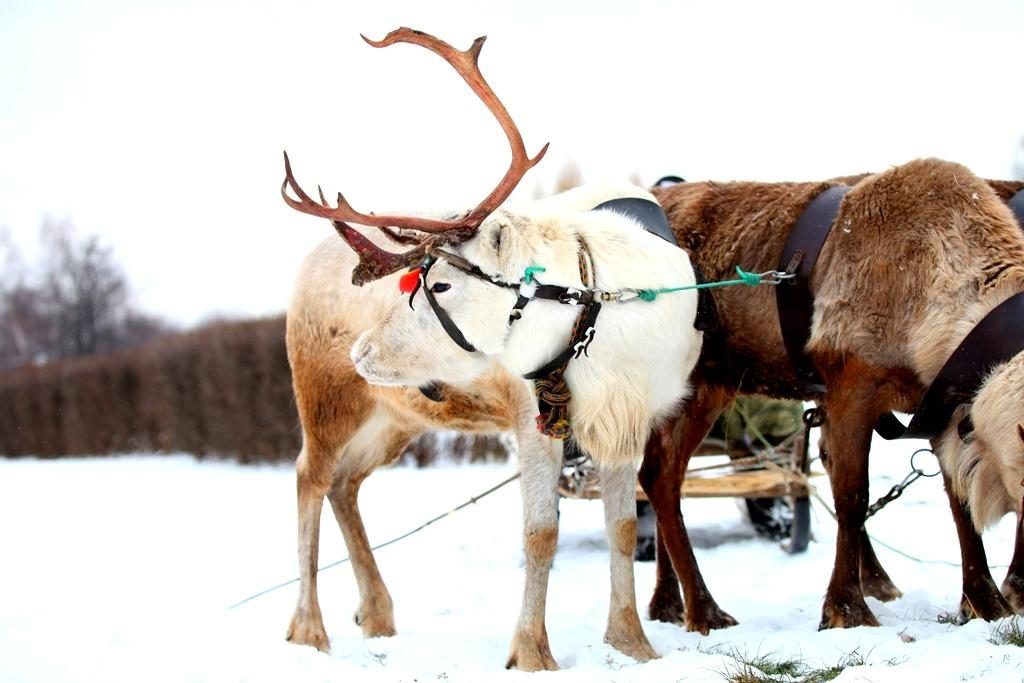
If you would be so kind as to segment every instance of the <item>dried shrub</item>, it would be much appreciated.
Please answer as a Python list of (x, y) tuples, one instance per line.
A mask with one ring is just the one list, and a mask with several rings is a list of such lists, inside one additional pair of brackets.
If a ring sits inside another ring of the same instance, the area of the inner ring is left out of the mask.
[[(0, 375), (0, 455), (54, 457), (73, 455), (101, 455), (139, 451), (192, 453), (198, 457), (227, 457), (243, 462), (292, 461), (302, 445), (286, 353), (283, 316), (265, 319), (213, 323), (192, 332), (170, 335), (136, 350), (60, 361), (43, 366), (28, 366)], [(481, 462), (506, 459), (506, 449), (497, 437), (476, 437), (458, 434), (426, 434), (411, 445), (404, 461), (423, 466), (442, 460)]]

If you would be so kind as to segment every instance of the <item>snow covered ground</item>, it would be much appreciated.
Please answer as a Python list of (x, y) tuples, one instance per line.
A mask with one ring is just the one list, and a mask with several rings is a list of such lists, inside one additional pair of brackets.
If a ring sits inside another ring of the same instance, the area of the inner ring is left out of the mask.
[[(321, 574), (320, 597), (333, 650), (330, 656), (283, 641), (297, 591), (292, 585), (231, 611), (228, 606), (254, 592), (296, 575), (293, 485), (291, 467), (257, 467), (196, 461), (188, 457), (135, 456), (112, 459), (0, 460), (0, 681), (480, 681), (503, 680), (600, 681), (719, 681), (737, 665), (727, 653), (801, 659), (810, 667), (834, 666), (853, 652), (867, 663), (844, 670), (837, 681), (900, 681), (1021, 680), (1024, 676), (1024, 649), (989, 643), (995, 625), (977, 621), (958, 627), (937, 622), (937, 614), (957, 609), (960, 577), (957, 566), (913, 561), (878, 546), (879, 557), (906, 596), (888, 605), (868, 599), (883, 627), (817, 632), (820, 606), (831, 568), (835, 525), (819, 507), (814, 514), (815, 541), (804, 555), (788, 556), (774, 543), (756, 538), (732, 500), (688, 500), (683, 507), (705, 577), (721, 605), (741, 621), (740, 626), (703, 637), (666, 624), (643, 622), (660, 660), (638, 665), (602, 643), (609, 584), (600, 503), (563, 500), (559, 548), (551, 581), (547, 628), (561, 672), (532, 674), (503, 670), (519, 602), (522, 578), (518, 489), (513, 485), (377, 555), (394, 598), (399, 636), (365, 641), (351, 619), (358, 599), (347, 564)], [(387, 540), (500, 481), (516, 468), (513, 464), (386, 470), (366, 482), (361, 501), (372, 543)], [(924, 560), (956, 562), (959, 552), (939, 481), (922, 480), (868, 526), (876, 537)], [(872, 471), (872, 496), (881, 495), (906, 472), (910, 448), (876, 443)], [(1012, 550), (1012, 519), (986, 534), (991, 563), (1005, 565)], [(321, 549), (323, 564), (344, 556), (344, 549), (333, 518), (325, 510)], [(644, 608), (654, 582), (652, 564), (637, 565), (638, 602)]]

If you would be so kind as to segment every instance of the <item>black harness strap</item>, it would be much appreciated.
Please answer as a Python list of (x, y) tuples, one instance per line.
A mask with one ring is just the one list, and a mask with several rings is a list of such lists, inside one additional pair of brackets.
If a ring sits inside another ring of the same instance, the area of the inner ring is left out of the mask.
[(592, 211), (605, 210), (613, 211), (631, 218), (641, 224), (645, 230), (665, 240), (674, 246), (679, 247), (678, 242), (671, 228), (666, 215), (659, 204), (650, 200), (641, 198), (620, 198), (604, 202), (594, 207)]
[(1008, 200), (1008, 204), (1022, 228), (1024, 228), (1024, 189), (1019, 191)]
[[(435, 315), (450, 338), (464, 350), (470, 353), (474, 353), (478, 350), (469, 342), (447, 312), (439, 303), (426, 282), (427, 277), (432, 266), (437, 262), (437, 258), (428, 255), (424, 260), (420, 268), (419, 278), (416, 286), (410, 294), (409, 303), (411, 308), (417, 291), (422, 288), (425, 296)], [(496, 285), (511, 289), (515, 288), (514, 286), (491, 278), (477, 268), (461, 268), (468, 274)]]
[[(437, 301), (433, 293), (429, 287), (423, 287), (424, 294), (431, 307), (443, 328), (449, 336), (456, 344), (469, 353), (475, 353), (477, 349), (466, 339), (464, 335), (445, 310)], [(429, 267), (425, 267), (420, 277), (425, 280), (426, 272)]]
[(801, 214), (789, 236), (782, 252), (778, 270), (787, 273), (795, 273), (795, 277), (775, 287), (779, 320), (784, 344), (792, 366), (800, 382), (813, 393), (824, 393), (825, 388), (804, 351), (810, 335), (814, 306), (813, 296), (810, 290), (810, 277), (821, 249), (825, 242), (835, 221), (841, 202), (851, 187), (839, 185), (828, 188), (814, 197)]
[[(1024, 293), (1017, 293), (1001, 303), (982, 319), (961, 342), (948, 359), (930, 386), (909, 425), (905, 426), (890, 413), (883, 416), (875, 429), (884, 439), (920, 438), (931, 439), (939, 435), (947, 426), (957, 406), (970, 400), (993, 367), (1011, 359), (1024, 348), (1022, 325), (1024, 321)], [(967, 424), (961, 431), (962, 438), (970, 430)]]
[(578, 319), (567, 347), (550, 361), (539, 368), (522, 376), (528, 380), (537, 380), (551, 375), (556, 369), (565, 367), (571, 359), (578, 359), (582, 354), (589, 357), (588, 350), (595, 335), (595, 325), (602, 303), (592, 300), (585, 304), (585, 309)]
[(594, 338), (596, 321), (601, 309), (601, 303), (594, 297), (595, 274), (592, 258), (585, 242), (581, 238), (578, 258), (581, 283), (589, 289), (583, 292), (574, 292), (574, 297), (561, 302), (568, 304), (577, 304), (583, 307), (574, 324), (568, 346), (551, 360), (536, 370), (524, 375), (525, 379), (532, 381), (538, 404), (537, 427), (540, 432), (552, 438), (566, 440), (572, 435), (568, 405), (571, 399), (571, 393), (565, 378), (565, 373), (571, 360), (588, 354), (588, 349)]

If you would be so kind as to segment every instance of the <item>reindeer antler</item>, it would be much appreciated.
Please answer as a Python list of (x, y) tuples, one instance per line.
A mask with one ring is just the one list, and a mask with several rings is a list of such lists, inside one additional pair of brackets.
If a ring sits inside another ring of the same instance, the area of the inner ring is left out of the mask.
[[(451, 221), (411, 216), (366, 214), (356, 211), (340, 192), (337, 196), (337, 207), (331, 207), (319, 188), (320, 203), (305, 193), (294, 178), (287, 152), (284, 156), (286, 176), (281, 189), (283, 199), (292, 208), (307, 214), (330, 219), (339, 233), (359, 255), (360, 263), (353, 274), (353, 282), (359, 284), (384, 276), (418, 260), (435, 244), (462, 241), (472, 236), (487, 217), (506, 200), (528, 170), (542, 159), (548, 148), (547, 143), (533, 159), (527, 155), (521, 134), (502, 103), (487, 83), (479, 69), (478, 58), (486, 37), (478, 37), (467, 51), (460, 51), (440, 39), (423, 32), (403, 27), (393, 31), (377, 42), (361, 36), (372, 47), (385, 47), (401, 42), (419, 45), (439, 55), (455, 69), (496, 118), (508, 138), (512, 153), (510, 167), (493, 191), (462, 218)], [(394, 254), (381, 249), (344, 221), (380, 228), (405, 228), (431, 234), (413, 250), (400, 254)], [(298, 199), (289, 196), (288, 188), (292, 189)]]

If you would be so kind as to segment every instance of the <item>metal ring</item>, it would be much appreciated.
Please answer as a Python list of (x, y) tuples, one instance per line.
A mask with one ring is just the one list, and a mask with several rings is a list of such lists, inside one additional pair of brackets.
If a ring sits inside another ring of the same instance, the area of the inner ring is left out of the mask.
[(805, 428), (814, 428), (823, 426), (826, 418), (824, 410), (819, 407), (816, 407), (805, 410), (802, 415), (802, 420), (804, 424)]
[(922, 452), (926, 452), (935, 455), (933, 450), (930, 448), (921, 448), (914, 452), (911, 457), (911, 467), (912, 471), (917, 472), (920, 476), (928, 478), (934, 477), (942, 473), (941, 466), (934, 473), (926, 473), (915, 465), (915, 457)]

